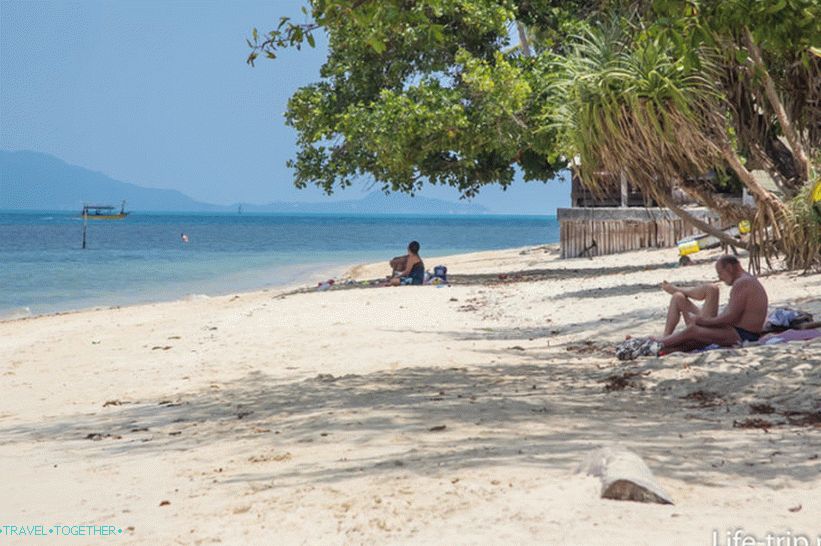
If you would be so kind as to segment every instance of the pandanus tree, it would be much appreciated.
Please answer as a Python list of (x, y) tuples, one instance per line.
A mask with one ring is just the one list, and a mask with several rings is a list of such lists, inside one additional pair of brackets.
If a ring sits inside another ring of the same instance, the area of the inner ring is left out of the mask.
[[(545, 103), (544, 119), (561, 133), (560, 148), (579, 157), (578, 171), (586, 185), (596, 190), (601, 183), (600, 171), (623, 172), (635, 184), (688, 221), (730, 243), (749, 247), (755, 258), (782, 251), (791, 267), (810, 267), (819, 257), (819, 224), (809, 212), (812, 166), (804, 149), (817, 149), (813, 128), (804, 126), (784, 142), (779, 129), (790, 122), (783, 110), (778, 115), (771, 104), (763, 104), (766, 84), (755, 85), (743, 66), (737, 66), (740, 49), (728, 58), (726, 42), (720, 48), (703, 43), (683, 48), (671, 39), (668, 29), (638, 28), (639, 19), (611, 21), (608, 27), (594, 26), (575, 41), (566, 55), (555, 55), (550, 85), (552, 98)], [(671, 199), (672, 184), (686, 191), (696, 200), (717, 211), (728, 221), (751, 220), (753, 231), (750, 244), (736, 243), (695, 219)], [(756, 200), (753, 208), (723, 198), (718, 189), (701, 175), (710, 171), (725, 173), (743, 185)], [(761, 182), (753, 171), (765, 172), (781, 191), (778, 196)], [(737, 89), (741, 78), (746, 79), (747, 94)], [(801, 121), (814, 114), (810, 109), (803, 109)]]
[[(781, 0), (773, 3), (742, 0), (715, 1), (658, 1), (638, 7), (632, 18), (621, 24), (628, 27), (609, 47), (616, 50), (613, 61), (617, 68), (606, 78), (622, 91), (621, 97), (610, 98), (609, 122), (622, 121), (617, 131), (597, 136), (625, 146), (620, 150), (604, 147), (599, 154), (588, 152), (590, 159), (611, 162), (615, 156), (627, 170), (630, 163), (638, 184), (659, 196), (671, 181), (728, 219), (746, 218), (754, 222), (750, 249), (755, 259), (782, 251), (789, 267), (810, 267), (819, 263), (821, 228), (812, 212), (812, 187), (818, 182), (813, 160), (818, 154), (821, 90), (820, 63), (811, 46), (819, 41), (819, 4), (811, 0)], [(746, 187), (757, 203), (753, 211), (720, 199), (714, 188), (696, 178), (707, 168), (728, 173)], [(576, 66), (580, 55), (595, 58), (597, 41), (587, 39), (575, 48)], [(777, 194), (766, 187), (755, 173), (762, 173), (778, 188)], [(614, 114), (613, 99), (621, 110)]]
[(758, 201), (758, 228), (761, 233), (769, 226), (778, 249), (784, 251), (788, 266), (795, 268), (817, 266), (821, 257), (821, 226), (813, 212), (812, 192), (818, 181), (817, 164), (821, 139), (821, 60), (816, 53), (821, 40), (821, 5), (815, 0), (778, 0), (771, 2), (757, 2), (753, 0), (734, 0), (726, 2), (695, 1), (688, 10), (668, 1), (661, 4), (668, 14), (677, 15), (689, 31), (679, 32), (692, 40), (701, 40), (721, 55), (722, 67), (721, 91), (726, 100), (731, 135), (735, 137), (734, 147), (722, 150), (727, 162), (750, 189), (754, 190), (753, 169), (765, 171), (780, 190), (780, 200), (759, 191), (752, 191)]
[[(297, 24), (284, 17), (277, 28), (261, 36), (252, 32), (250, 64), (260, 55), (275, 57), (279, 47), (312, 45), (316, 31), (328, 34), (329, 53), (318, 83), (301, 88), (291, 98), (285, 120), (297, 130), (299, 150), (292, 164), (297, 187), (315, 183), (329, 193), (367, 175), (385, 191), (415, 192), (425, 183), (452, 185), (470, 197), (487, 184), (510, 185), (518, 168), (527, 180), (548, 180), (569, 163), (591, 189), (598, 189), (601, 171), (624, 173), (635, 185), (698, 227), (722, 237), (722, 233), (693, 217), (670, 198), (671, 187), (678, 187), (728, 220), (750, 220), (754, 228), (749, 244), (726, 239), (729, 243), (749, 247), (755, 259), (782, 252), (789, 267), (810, 267), (820, 262), (821, 226), (812, 212), (811, 189), (816, 180), (821, 96), (821, 60), (812, 51), (819, 43), (821, 10), (816, 0), (722, 0), (347, 0), (311, 0), (310, 22)], [(710, 171), (746, 188), (755, 199), (754, 208), (727, 199), (704, 174)], [(760, 181), (764, 171), (779, 191)]]

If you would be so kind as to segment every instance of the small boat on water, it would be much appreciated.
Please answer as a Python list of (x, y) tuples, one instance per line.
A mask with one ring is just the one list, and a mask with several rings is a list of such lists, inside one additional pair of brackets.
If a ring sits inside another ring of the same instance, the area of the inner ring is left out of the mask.
[(84, 205), (81, 215), (84, 219), (107, 220), (117, 220), (125, 218), (129, 213), (124, 210), (125, 201), (123, 201), (121, 205), (121, 210), (117, 213), (115, 206), (103, 205)]

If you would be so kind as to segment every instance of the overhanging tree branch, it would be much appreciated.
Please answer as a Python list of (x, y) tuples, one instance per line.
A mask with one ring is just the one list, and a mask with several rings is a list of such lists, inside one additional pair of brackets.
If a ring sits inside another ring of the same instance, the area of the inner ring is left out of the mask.
[(755, 41), (749, 28), (745, 26), (743, 30), (745, 41), (756, 68), (760, 71), (763, 81), (766, 96), (777, 117), (783, 133), (793, 151), (795, 161), (803, 182), (809, 181), (810, 176), (810, 162), (799, 137), (787, 114), (783, 104), (779, 97), (773, 81), (765, 65), (759, 48)]

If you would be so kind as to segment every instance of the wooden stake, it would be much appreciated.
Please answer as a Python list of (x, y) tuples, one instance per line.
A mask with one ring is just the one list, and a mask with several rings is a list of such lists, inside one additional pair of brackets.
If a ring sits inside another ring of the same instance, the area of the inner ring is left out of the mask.
[(87, 209), (85, 206), (83, 209), (83, 232), (82, 245), (82, 249), (86, 249), (87, 231), (87, 226), (88, 214)]

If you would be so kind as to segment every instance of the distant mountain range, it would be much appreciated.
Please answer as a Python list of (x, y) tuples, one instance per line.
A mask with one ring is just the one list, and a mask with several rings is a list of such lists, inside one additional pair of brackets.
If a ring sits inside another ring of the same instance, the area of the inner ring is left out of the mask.
[(485, 214), (489, 212), (484, 206), (399, 194), (386, 195), (376, 190), (360, 200), (318, 203), (294, 202), (276, 202), (265, 204), (238, 203), (226, 206), (199, 202), (178, 191), (142, 187), (113, 179), (101, 173), (68, 164), (49, 154), (26, 151), (0, 151), (0, 210), (80, 210), (83, 203), (119, 205), (122, 200), (127, 201), (126, 209), (130, 211), (183, 212), (236, 212), (241, 204), (243, 212), (341, 213), (364, 214), (372, 213), (389, 214)]

